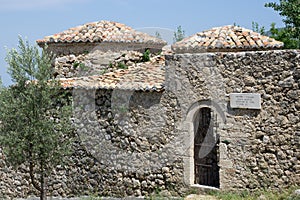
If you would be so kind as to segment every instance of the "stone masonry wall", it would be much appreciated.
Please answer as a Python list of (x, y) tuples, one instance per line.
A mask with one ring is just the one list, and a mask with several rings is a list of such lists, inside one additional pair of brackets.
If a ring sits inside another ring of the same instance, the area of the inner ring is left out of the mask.
[(54, 54), (59, 57), (73, 54), (77, 56), (78, 55), (83, 54), (92, 53), (96, 51), (107, 52), (111, 51), (115, 52), (126, 51), (136, 51), (143, 52), (147, 49), (150, 49), (152, 53), (153, 52), (157, 53), (157, 52), (161, 51), (163, 44), (153, 44), (135, 43), (129, 44), (131, 43), (122, 43), (105, 42), (101, 43), (61, 43), (63, 44), (57, 43), (52, 43), (48, 44), (47, 49), (48, 51), (53, 53)]
[[(74, 119), (77, 129), (78, 140), (74, 144), (74, 153), (70, 158), (66, 158), (66, 165), (58, 166), (51, 176), (47, 181), (48, 187), (48, 194), (52, 196), (77, 196), (95, 194), (102, 196), (146, 196), (158, 190), (167, 190), (174, 195), (180, 195), (183, 191), (182, 179), (183, 169), (182, 161), (174, 152), (175, 143), (179, 133), (175, 128), (181, 119), (181, 114), (178, 103), (173, 93), (155, 93), (103, 90), (73, 90), (74, 102)], [(30, 181), (24, 166), (16, 170), (8, 166), (3, 156), (1, 160), (0, 177), (0, 199), (7, 199), (14, 197), (25, 197), (31, 195), (36, 195), (36, 191), (29, 185)], [(124, 96), (130, 97), (127, 101)]]
[(223, 178), (223, 185), (227, 188), (232, 187), (232, 183), (225, 181), (227, 176), (234, 176), (234, 185), (239, 188), (243, 187), (252, 189), (255, 188), (281, 188), (288, 187), (292, 185), (299, 185), (300, 181), (300, 145), (299, 141), (300, 135), (300, 101), (299, 97), (300, 93), (300, 56), (299, 51), (269, 51), (267, 52), (261, 52), (219, 56), (217, 60), (218, 66), (222, 71), (226, 86), (226, 93), (235, 92), (242, 92), (257, 93), (261, 94), (262, 102), (262, 109), (259, 111), (246, 111), (228, 108), (228, 125), (232, 124), (230, 128), (221, 140), (227, 139), (231, 140), (231, 144), (227, 145), (227, 152), (228, 160), (231, 160), (232, 167), (228, 167), (229, 173)]
[[(167, 75), (170, 88), (175, 87), (174, 91), (184, 113), (189, 113), (189, 108), (197, 102), (200, 106), (203, 101), (210, 101), (209, 107), (216, 109), (216, 104), (220, 113), (224, 114), (224, 122), (219, 121), (218, 133), (220, 138), (220, 163), (220, 188), (225, 189), (248, 189), (283, 188), (300, 184), (300, 118), (300, 79), (300, 55), (299, 51), (288, 50), (282, 51), (249, 52), (233, 53), (176, 54), (167, 58)], [(234, 109), (230, 108), (228, 93), (261, 93), (262, 106), (261, 110)], [(194, 173), (190, 171), (193, 153), (183, 154), (185, 161), (185, 182), (191, 184), (194, 178), (189, 176)], [(189, 140), (193, 140), (193, 136), (184, 125), (180, 130)]]
[(143, 54), (137, 51), (130, 51), (126, 50), (118, 52), (109, 51), (105, 52), (97, 50), (90, 53), (77, 55), (73, 54), (62, 56), (55, 58), (54, 63), (54, 78), (64, 78), (79, 77), (97, 75), (102, 75), (108, 72), (111, 72), (120, 67), (120, 62), (125, 67), (131, 66), (137, 63), (141, 62)]
[[(283, 188), (300, 184), (300, 118), (300, 88), (300, 51), (285, 50), (279, 51), (224, 53), (178, 54), (167, 56), (165, 92), (139, 92), (116, 90), (73, 90), (74, 104), (74, 122), (77, 126), (78, 141), (74, 145), (75, 153), (67, 159), (68, 164), (56, 168), (48, 182), (48, 195), (61, 196), (77, 196), (87, 194), (98, 194), (103, 196), (148, 195), (157, 190), (168, 190), (173, 195), (182, 195), (193, 181), (191, 160), (193, 151), (193, 133), (190, 128), (189, 115), (193, 107), (208, 106), (216, 110), (219, 114), (215, 127), (220, 139), (219, 151), (220, 181), (220, 188), (227, 190), (275, 188)], [(0, 198), (23, 197), (36, 193), (29, 185), (30, 181), (24, 167), (14, 170), (6, 164), (4, 155), (0, 151)], [(228, 94), (233, 92), (242, 93), (248, 92), (261, 94), (262, 102), (262, 110), (230, 109)]]

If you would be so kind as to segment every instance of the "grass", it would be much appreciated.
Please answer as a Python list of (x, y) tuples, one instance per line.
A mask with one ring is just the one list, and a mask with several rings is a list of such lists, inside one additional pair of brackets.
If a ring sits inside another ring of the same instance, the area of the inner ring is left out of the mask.
[(124, 63), (118, 63), (118, 68), (121, 69), (128, 69), (128, 65), (127, 67)]
[(229, 192), (215, 191), (209, 192), (209, 194), (214, 196), (218, 198), (218, 199), (227, 200), (256, 200), (259, 198), (269, 200), (300, 200), (300, 197), (293, 194), (296, 189), (297, 188), (290, 188), (290, 189), (279, 191), (275, 191), (267, 190), (251, 192), (247, 191), (235, 192)]
[[(259, 199), (264, 200), (300, 200), (300, 197), (295, 195), (294, 192), (297, 188), (293, 187), (291, 188), (286, 190), (278, 191), (264, 190), (252, 192), (246, 191), (235, 192), (215, 191), (211, 191), (207, 192), (207, 195), (213, 196), (220, 200), (255, 200)], [(186, 198), (182, 197), (168, 197), (162, 194), (161, 194), (160, 190), (155, 190), (150, 196), (146, 197), (145, 198), (145, 199), (150, 200), (167, 200), (171, 199), (175, 200), (183, 200)], [(81, 199), (84, 200), (99, 200), (103, 199), (101, 197), (97, 197), (97, 195), (91, 195), (89, 196)], [(196, 194), (199, 192), (196, 190), (191, 190), (187, 193), (192, 194)]]
[(107, 73), (108, 70), (106, 69), (104, 69), (100, 71), (99, 74), (102, 75), (106, 73)]
[(87, 197), (83, 197), (79, 200), (102, 200), (102, 197), (98, 197), (94, 195), (92, 195)]
[(150, 61), (150, 51), (148, 48), (143, 54), (142, 58), (142, 62), (145, 62)]
[(87, 71), (89, 68), (83, 63), (76, 61), (73, 63), (73, 67), (75, 70), (79, 67), (82, 71)]

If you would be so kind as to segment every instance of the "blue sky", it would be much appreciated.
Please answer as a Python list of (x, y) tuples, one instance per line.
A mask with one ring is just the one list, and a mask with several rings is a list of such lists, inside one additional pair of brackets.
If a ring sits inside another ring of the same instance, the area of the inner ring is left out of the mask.
[(143, 30), (148, 31), (147, 27), (155, 27), (168, 30), (171, 34), (180, 24), (188, 36), (213, 27), (227, 25), (235, 23), (240, 26), (251, 29), (251, 23), (254, 21), (268, 28), (273, 21), (279, 26), (283, 26), (282, 19), (278, 14), (270, 8), (265, 8), (263, 3), (270, 2), (277, 2), (280, 0), (175, 0), (108, 0), (0, 0), (0, 23), (1, 27), (0, 38), (0, 75), (5, 85), (11, 84), (10, 78), (7, 72), (7, 64), (4, 60), (6, 53), (5, 46), (9, 49), (17, 46), (18, 40), (18, 35), (25, 37), (33, 44), (36, 39), (40, 39), (45, 36), (60, 32), (69, 28), (89, 22), (103, 20), (107, 20), (120, 22), (139, 30)]

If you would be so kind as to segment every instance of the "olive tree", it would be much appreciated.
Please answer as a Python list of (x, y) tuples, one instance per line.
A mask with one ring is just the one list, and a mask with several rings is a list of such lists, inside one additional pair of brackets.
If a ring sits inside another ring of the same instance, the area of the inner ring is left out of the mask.
[(6, 60), (9, 66), (8, 71), (13, 81), (13, 85), (6, 87), (1, 87), (0, 92), (0, 144), (3, 149), (8, 164), (17, 167), (22, 164), (26, 166), (31, 179), (31, 183), (39, 192), (41, 200), (46, 198), (46, 179), (50, 176), (51, 172), (56, 166), (62, 162), (64, 156), (70, 152), (70, 146), (72, 135), (72, 127), (70, 122), (71, 108), (67, 94), (61, 88), (58, 82), (52, 79), (51, 57), (44, 51), (40, 52), (37, 46), (31, 46), (28, 41), (25, 41), (19, 38), (19, 42), (18, 49), (12, 49), (7, 52)]

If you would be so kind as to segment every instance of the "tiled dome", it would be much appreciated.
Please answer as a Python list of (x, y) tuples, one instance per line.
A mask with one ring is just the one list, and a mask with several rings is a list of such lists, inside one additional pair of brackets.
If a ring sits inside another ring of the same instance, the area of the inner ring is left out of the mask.
[(101, 21), (97, 22), (89, 23), (83, 25), (68, 29), (68, 30), (49, 36), (47, 36), (43, 39), (36, 41), (40, 45), (52, 43), (100, 43), (104, 42), (125, 43), (137, 43), (154, 44), (158, 44), (165, 45), (166, 43), (165, 41), (149, 35), (145, 33), (139, 32), (123, 24), (115, 22), (107, 21)]
[(260, 34), (251, 30), (236, 26), (230, 25), (227, 26), (217, 27), (206, 31), (200, 32), (196, 34), (182, 40), (172, 45), (172, 50), (178, 53), (193, 53), (202, 52), (235, 51), (256, 50), (277, 49), (282, 48), (284, 44), (274, 39)]

